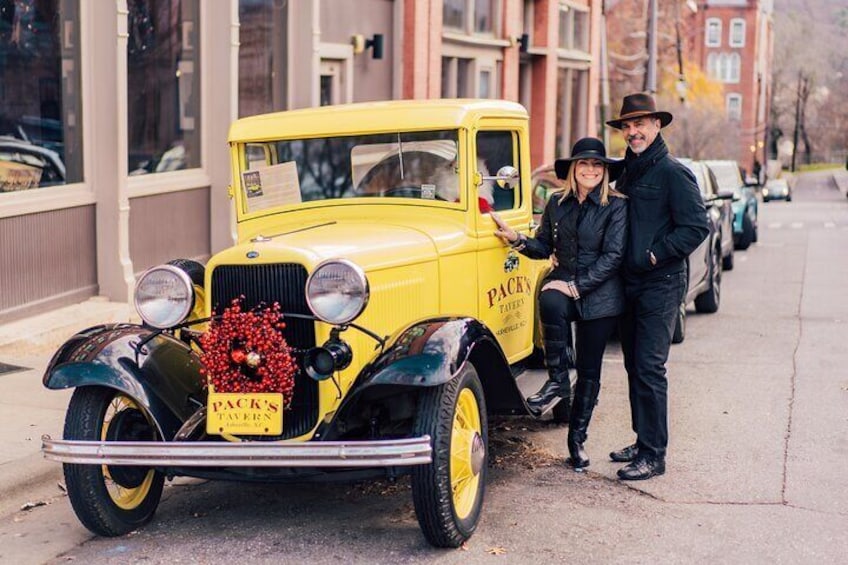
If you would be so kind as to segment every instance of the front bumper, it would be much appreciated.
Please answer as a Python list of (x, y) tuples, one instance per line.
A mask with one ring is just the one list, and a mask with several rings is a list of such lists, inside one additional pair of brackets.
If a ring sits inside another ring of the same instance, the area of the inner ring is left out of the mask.
[(371, 441), (336, 441), (295, 443), (285, 442), (123, 442), (56, 440), (46, 435), (41, 437), (44, 458), (65, 463), (121, 466), (172, 467), (294, 467), (362, 468), (388, 467), (429, 464), (432, 459), (431, 437), (427, 435), (421, 437)]

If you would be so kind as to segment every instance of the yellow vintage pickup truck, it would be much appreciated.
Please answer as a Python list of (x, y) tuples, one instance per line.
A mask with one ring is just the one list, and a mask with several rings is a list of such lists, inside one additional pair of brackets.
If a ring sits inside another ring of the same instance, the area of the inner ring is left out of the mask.
[(548, 264), (520, 256), (494, 236), (493, 209), (518, 232), (531, 233), (533, 226), (527, 113), (519, 104), (488, 100), (387, 101), (299, 110), (245, 118), (232, 124), (229, 138), (238, 243), (202, 264), (181, 258), (148, 270), (137, 280), (134, 301), (143, 323), (93, 327), (72, 337), (56, 353), (43, 377), (46, 388), (73, 388), (63, 439), (42, 438), (45, 457), (64, 463), (69, 498), (80, 521), (97, 535), (120, 536), (150, 521), (158, 505), (165, 477), (185, 476), (236, 480), (303, 481), (332, 474), (357, 478), (410, 475), (415, 509), (424, 535), (434, 546), (457, 547), (474, 533), (482, 509), (488, 460), (488, 414), (565, 418), (562, 407), (551, 406), (540, 416), (527, 409), (529, 367), (540, 342), (535, 311), (538, 283)]

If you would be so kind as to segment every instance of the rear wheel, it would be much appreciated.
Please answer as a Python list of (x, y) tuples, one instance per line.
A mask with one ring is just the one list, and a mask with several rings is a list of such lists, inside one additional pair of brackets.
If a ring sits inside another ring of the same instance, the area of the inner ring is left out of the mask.
[(720, 291), (722, 268), (722, 263), (719, 258), (721, 254), (720, 247), (716, 247), (711, 254), (711, 259), (709, 274), (710, 279), (708, 288), (701, 294), (695, 298), (695, 303), (696, 311), (702, 313), (714, 313), (718, 311), (720, 303)]
[(742, 231), (739, 235), (736, 241), (736, 248), (742, 250), (746, 250), (755, 239), (755, 234), (752, 222), (746, 211), (743, 215), (742, 220)]
[(424, 391), (420, 400), (415, 427), (415, 435), (430, 435), (432, 443), (432, 463), (413, 467), (412, 476), (412, 488), (415, 511), (422, 531), (429, 542), (437, 547), (458, 547), (472, 535), (478, 523), (484, 496), (488, 454), (488, 440), (485, 401), (481, 384), (473, 365), (467, 363), (457, 377), (444, 384)]
[[(100, 536), (117, 536), (125, 534), (145, 524), (151, 520), (160, 501), (164, 482), (163, 474), (148, 467), (63, 464), (68, 495), (75, 513), (85, 527)], [(69, 405), (63, 435), (66, 440), (110, 441), (154, 441), (159, 438), (155, 426), (134, 400), (118, 391), (102, 387), (82, 387), (75, 390)]]

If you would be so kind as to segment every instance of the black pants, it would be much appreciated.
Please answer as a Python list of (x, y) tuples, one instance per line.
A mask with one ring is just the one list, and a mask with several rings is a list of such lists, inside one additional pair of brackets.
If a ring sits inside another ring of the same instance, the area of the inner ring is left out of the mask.
[(637, 445), (640, 453), (660, 458), (664, 458), (668, 442), (667, 399), (668, 384), (665, 365), (667, 361), (679, 306), (683, 298), (686, 282), (684, 273), (675, 273), (659, 278), (627, 282), (625, 287), (626, 309), (621, 319), (620, 331), (621, 343), (628, 378), (632, 428), (637, 436)]
[(540, 311), (540, 318), (543, 325), (559, 325), (565, 329), (564, 334), (571, 336), (570, 326), (572, 322), (576, 322), (576, 365), (578, 380), (584, 379), (599, 381), (601, 372), (603, 354), (608, 340), (616, 326), (618, 317), (607, 317), (589, 320), (580, 319), (572, 300), (557, 290), (546, 290), (541, 293), (539, 301)]

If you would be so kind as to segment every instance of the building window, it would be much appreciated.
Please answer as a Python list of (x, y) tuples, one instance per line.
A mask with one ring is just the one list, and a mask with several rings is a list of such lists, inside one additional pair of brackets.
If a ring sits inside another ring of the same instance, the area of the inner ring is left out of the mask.
[(742, 117), (742, 94), (732, 93), (726, 96), (726, 110), (728, 118), (733, 121), (740, 121)]
[(563, 49), (570, 49), (582, 51), (589, 51), (589, 13), (583, 6), (561, 3), (559, 13), (559, 41), (558, 46)]
[(200, 151), (200, 77), (199, 0), (129, 0), (128, 5), (128, 25), (129, 33), (127, 50), (129, 171), (130, 175), (164, 172), (201, 166)]
[(81, 94), (80, 90), (79, 3), (73, 0), (45, 0), (37, 3), (30, 1), (0, 1), (0, 102), (0, 189), (0, 193), (12, 192), (83, 181)]
[(741, 75), (741, 56), (737, 53), (710, 53), (707, 57), (707, 73), (710, 78), (726, 83), (739, 83)]
[(738, 18), (733, 18), (730, 23), (729, 45), (732, 47), (744, 47), (745, 43), (745, 37), (746, 23), (744, 19)]
[(473, 59), (450, 57), (442, 57), (442, 72), (441, 95), (444, 98), (459, 98), (480, 97), (479, 93), (474, 93), (472, 84), (473, 82), (472, 67)]
[(476, 34), (492, 36), (498, 28), (500, 17), (500, 0), (444, 0), (443, 7), (443, 24), (444, 28), (471, 35)]
[(287, 73), (285, 57), (285, 48), (287, 37), (286, 15), (285, 4), (274, 0), (239, 0), (238, 115), (242, 117), (287, 109), (287, 103), (285, 95)]
[(725, 56), (728, 58), (725, 82), (732, 83), (739, 83), (741, 74), (741, 56), (737, 53), (733, 53)]
[(721, 39), (722, 23), (720, 19), (716, 18), (709, 18), (706, 20), (705, 41), (707, 47), (719, 47), (721, 44)]
[(464, 24), (466, 17), (466, 0), (444, 0), (443, 9), (443, 26), (446, 28), (464, 30)]
[(578, 139), (587, 135), (587, 118), (586, 113), (588, 106), (588, 70), (560, 67), (557, 76), (556, 141), (557, 155), (566, 155), (570, 154), (571, 145)]

